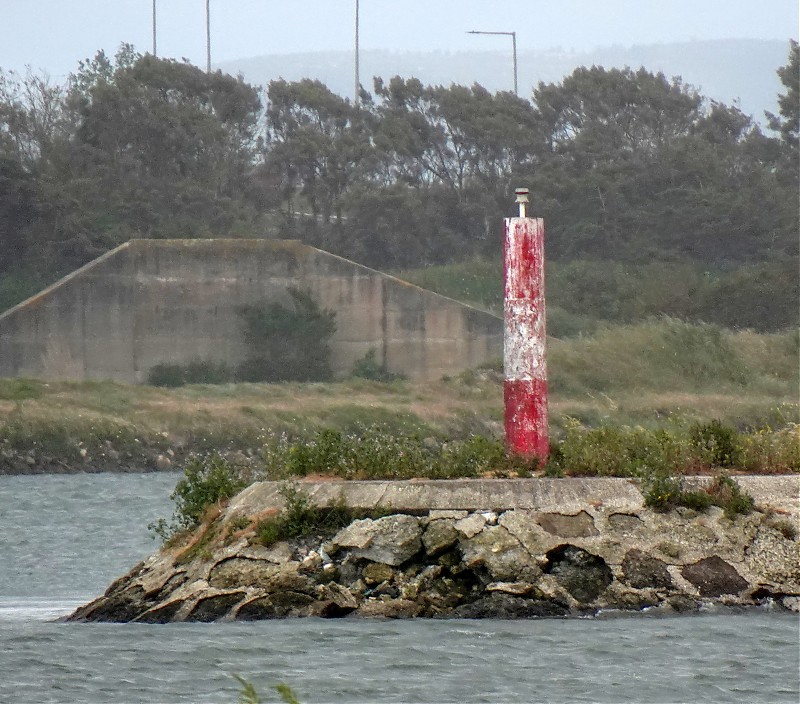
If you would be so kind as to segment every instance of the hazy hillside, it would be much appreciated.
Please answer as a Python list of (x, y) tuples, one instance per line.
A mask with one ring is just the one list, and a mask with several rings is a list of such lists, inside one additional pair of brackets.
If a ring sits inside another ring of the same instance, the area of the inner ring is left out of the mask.
[[(764, 110), (776, 111), (776, 97), (781, 87), (775, 71), (787, 61), (788, 42), (764, 40), (733, 39), (624, 47), (620, 46), (602, 47), (591, 52), (579, 53), (566, 51), (524, 52), (518, 55), (519, 86), (521, 95), (527, 95), (538, 81), (557, 82), (581, 65), (600, 65), (606, 68), (627, 66), (663, 72), (669, 76), (681, 76), (685, 82), (697, 87), (707, 97), (730, 104), (738, 100), (743, 111), (762, 121)], [(376, 50), (361, 50), (361, 84), (371, 91), (373, 76), (415, 76), (427, 84), (472, 84), (477, 82), (491, 90), (510, 90), (513, 86), (511, 52), (479, 51), (480, 41), (476, 39), (476, 51), (452, 53), (434, 52), (395, 52)], [(353, 96), (353, 52), (340, 51), (258, 56), (220, 64), (220, 68), (233, 74), (241, 73), (248, 82), (265, 86), (273, 79), (281, 77), (290, 81), (306, 77), (318, 79), (339, 95)]]

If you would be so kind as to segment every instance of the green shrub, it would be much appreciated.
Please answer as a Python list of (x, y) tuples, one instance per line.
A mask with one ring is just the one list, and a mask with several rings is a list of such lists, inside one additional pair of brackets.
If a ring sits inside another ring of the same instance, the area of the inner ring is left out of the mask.
[(740, 453), (737, 441), (738, 433), (734, 428), (723, 425), (720, 421), (715, 419), (708, 423), (699, 423), (694, 425), (691, 430), (691, 440), (694, 446), (707, 463), (713, 466), (728, 467), (736, 466), (740, 459)]
[(249, 479), (244, 477), (239, 469), (216, 452), (201, 456), (193, 455), (187, 461), (184, 468), (184, 476), (177, 484), (171, 496), (175, 503), (175, 523), (177, 528), (189, 528), (199, 523), (207, 507), (221, 500), (232, 497), (247, 485)]
[(189, 384), (222, 384), (232, 382), (234, 378), (233, 370), (227, 365), (223, 363), (217, 363), (205, 360), (195, 359), (185, 365), (174, 363), (161, 363), (151, 368), (148, 375), (148, 383), (153, 386), (177, 388)]
[(402, 270), (397, 273), (399, 278), (457, 300), (466, 301), (500, 312), (503, 306), (502, 300), (503, 292), (502, 276), (503, 266), (500, 260), (475, 259), (470, 261), (436, 266), (429, 266), (419, 269)]
[(369, 380), (381, 382), (390, 382), (404, 379), (405, 375), (389, 372), (385, 365), (377, 363), (375, 348), (371, 348), (365, 355), (354, 363), (352, 372), (352, 376)]
[(665, 318), (661, 323), (660, 329), (663, 342), (662, 346), (653, 349), (652, 353), (655, 361), (700, 384), (727, 382), (745, 385), (748, 380), (748, 371), (742, 360), (720, 327), (701, 323), (688, 323), (675, 319)]
[(691, 317), (729, 327), (750, 328), (760, 332), (769, 332), (795, 327), (799, 325), (797, 300), (800, 296), (800, 280), (797, 275), (797, 261), (791, 257), (787, 257), (782, 261), (762, 263), (739, 267), (716, 277), (706, 286), (701, 289), (691, 308)]
[(712, 504), (723, 508), (726, 517), (732, 519), (739, 514), (745, 515), (751, 512), (754, 506), (754, 501), (751, 496), (743, 492), (737, 483), (731, 478), (725, 475), (715, 476), (715, 480), (704, 490), (709, 496)]
[(238, 380), (250, 382), (303, 381), (324, 381), (332, 379), (330, 340), (336, 329), (335, 312), (321, 309), (309, 292), (289, 286), (288, 290), (291, 300), (291, 309), (279, 303), (243, 306), (239, 311), (244, 327), (244, 339), (252, 351), (251, 356), (241, 364), (237, 371)]
[(690, 491), (681, 491), (674, 499), (674, 504), (686, 507), (694, 510), (700, 512), (707, 510), (714, 503), (711, 495), (705, 491), (701, 490), (694, 490)]
[[(593, 335), (549, 345), (548, 362), (551, 393), (564, 395), (629, 392), (633, 389), (662, 390), (668, 392), (682, 390), (695, 394), (701, 390), (712, 390), (716, 393), (726, 387), (761, 389), (764, 385), (759, 370), (748, 366), (732, 334), (712, 325), (688, 323), (670, 318), (659, 318), (632, 325), (599, 328)], [(776, 359), (790, 358), (785, 353), (777, 351), (768, 358), (763, 355), (758, 361), (766, 372)], [(772, 376), (770, 389), (784, 387), (788, 394), (788, 378)]]
[(685, 490), (681, 480), (660, 473), (643, 480), (642, 489), (646, 505), (660, 511), (666, 511), (682, 506), (701, 512), (707, 510), (711, 505), (722, 508), (726, 517), (733, 520), (737, 515), (750, 513), (755, 505), (752, 497), (742, 491), (738, 484), (728, 476), (722, 475), (715, 477), (706, 488), (695, 490)]
[(160, 363), (150, 368), (148, 375), (148, 384), (159, 387), (177, 388), (186, 384), (186, 371), (184, 366), (176, 363)]
[(742, 434), (739, 440), (739, 455), (742, 468), (751, 472), (787, 473), (800, 471), (800, 424), (790, 423), (785, 428), (775, 431), (768, 427), (762, 428), (754, 432)]
[(284, 500), (283, 521), (284, 530), (287, 537), (298, 537), (310, 534), (318, 524), (319, 518), (319, 513), (312, 503), (308, 494), (292, 484), (285, 484), (281, 487), (280, 492)]
[(647, 476), (660, 472), (680, 472), (692, 462), (690, 447), (680, 436), (662, 429), (652, 430), (641, 427), (602, 425), (597, 428), (588, 429), (574, 419), (566, 419), (564, 436), (555, 454), (551, 453), (550, 464), (553, 472), (557, 464), (564, 473), (575, 475), (596, 476)]
[(290, 483), (284, 483), (279, 491), (284, 499), (284, 508), (279, 514), (265, 518), (257, 524), (255, 532), (255, 541), (267, 547), (279, 541), (316, 534), (327, 536), (331, 535), (337, 530), (349, 524), (357, 518), (366, 517), (374, 512), (357, 512), (348, 507), (342, 497), (324, 508), (314, 506), (307, 492)]
[(255, 532), (255, 541), (264, 546), (268, 547), (286, 538), (283, 532), (282, 527), (283, 527), (279, 516), (274, 517), (270, 516), (262, 520), (256, 525)]
[(320, 474), (337, 476), (347, 479), (386, 479), (475, 477), (487, 474), (494, 476), (527, 476), (539, 468), (538, 460), (508, 453), (501, 439), (472, 436), (464, 440), (440, 442), (431, 437), (427, 438), (387, 431), (383, 426), (370, 426), (349, 434), (329, 429), (319, 431), (313, 439), (289, 442), (284, 438), (271, 438), (262, 449), (262, 457), (267, 467), (267, 475), (272, 477), (301, 476)]
[(666, 511), (673, 506), (678, 505), (679, 498), (682, 493), (681, 483), (678, 479), (663, 473), (658, 473), (643, 481), (643, 493), (645, 501), (645, 505), (660, 511)]
[(193, 360), (186, 365), (185, 372), (185, 380), (187, 384), (220, 384), (229, 383), (234, 380), (234, 373), (232, 369), (224, 363), (219, 363), (203, 360)]
[(439, 458), (439, 468), (437, 472), (440, 478), (449, 478), (465, 476), (481, 476), (487, 474), (501, 478), (526, 477), (540, 469), (540, 463), (537, 457), (529, 457), (509, 452), (502, 439), (475, 435), (462, 441), (448, 442), (442, 446)]

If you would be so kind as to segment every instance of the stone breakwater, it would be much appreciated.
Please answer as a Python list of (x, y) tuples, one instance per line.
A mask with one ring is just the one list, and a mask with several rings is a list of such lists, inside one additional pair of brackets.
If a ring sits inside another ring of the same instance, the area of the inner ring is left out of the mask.
[(298, 483), (319, 507), (338, 501), (362, 509), (381, 507), (382, 517), (355, 520), (332, 536), (300, 539), (264, 547), (255, 540), (257, 523), (281, 509), (280, 485), (268, 481), (248, 488), (196, 530), (182, 545), (163, 548), (111, 585), (103, 596), (77, 610), (69, 620), (159, 623), (181, 621), (248, 620), (310, 616), (493, 618), (563, 617), (596, 613), (600, 609), (693, 611), (710, 602), (743, 607), (768, 602), (796, 611), (800, 605), (799, 477), (738, 477), (741, 487), (756, 499), (756, 511), (730, 520), (717, 508), (701, 513), (684, 508), (661, 514), (646, 507), (636, 483), (622, 479), (561, 479)]

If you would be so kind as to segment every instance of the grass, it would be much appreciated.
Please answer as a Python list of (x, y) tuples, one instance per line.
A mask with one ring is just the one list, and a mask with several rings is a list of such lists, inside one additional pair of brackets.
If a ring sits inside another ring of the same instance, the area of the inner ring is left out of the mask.
[(682, 506), (701, 512), (712, 506), (722, 507), (725, 516), (732, 520), (738, 515), (746, 515), (754, 509), (753, 498), (741, 490), (737, 483), (727, 475), (717, 475), (708, 486), (698, 490), (686, 490), (679, 479), (660, 474), (644, 482), (645, 504), (659, 511), (666, 511)]
[[(279, 541), (311, 535), (331, 534), (358, 516), (341, 501), (322, 508), (315, 507), (308, 494), (287, 480), (310, 476), (390, 480), (427, 478), (434, 479), (473, 477), (582, 476), (628, 477), (640, 480), (647, 505), (666, 511), (681, 506), (700, 511), (719, 505), (729, 519), (752, 511), (754, 503), (729, 475), (744, 466), (748, 460), (762, 463), (751, 467), (761, 473), (783, 473), (800, 471), (800, 425), (776, 432), (742, 433), (717, 421), (652, 430), (640, 427), (610, 426), (588, 429), (571, 420), (563, 439), (552, 441), (548, 462), (509, 454), (501, 439), (474, 436), (462, 441), (403, 436), (373, 428), (350, 436), (331, 429), (320, 431), (313, 439), (292, 441), (282, 436), (267, 439), (256, 458), (233, 460), (214, 452), (190, 458), (172, 496), (176, 506), (171, 522), (161, 519), (149, 527), (166, 542), (220, 515), (220, 505), (241, 489), (258, 480), (282, 480), (283, 511), (268, 514), (254, 527), (255, 541), (267, 547)], [(717, 474), (703, 489), (686, 490), (682, 479), (686, 474)], [(754, 436), (770, 441), (774, 455), (753, 455), (750, 442)], [(183, 555), (199, 555), (207, 544), (198, 538)], [(248, 518), (239, 516), (236, 530), (249, 526)], [(200, 537), (211, 539), (210, 528), (206, 527)]]
[[(22, 462), (40, 465), (47, 456), (72, 465), (113, 467), (115, 462), (143, 468), (153, 467), (158, 455), (172, 451), (179, 458), (193, 451), (257, 451), (266, 437), (284, 434), (290, 439), (311, 438), (320, 430), (331, 429), (347, 434), (377, 423), (390, 433), (460, 439), (472, 435), (499, 436), (502, 431), (502, 373), (497, 364), (433, 382), (350, 380), (322, 383), (188, 385), (177, 390), (103, 382), (45, 382), (21, 379), (0, 379), (0, 473)], [(550, 341), (548, 353), (551, 431), (556, 439), (565, 435), (568, 416), (591, 428), (611, 424), (655, 428), (715, 419), (738, 428), (779, 428), (798, 421), (798, 345), (796, 333), (762, 334), (728, 331), (709, 325), (693, 325), (671, 319), (656, 319), (633, 325), (605, 327), (592, 336)], [(767, 456), (771, 451), (766, 440), (755, 449)]]
[(499, 260), (474, 259), (464, 262), (426, 267), (419, 269), (408, 269), (395, 272), (399, 278), (419, 286), (460, 301), (464, 301), (498, 314), (502, 314), (503, 303), (502, 264)]
[[(631, 324), (656, 316), (668, 315), (697, 322), (704, 321), (743, 329), (750, 328), (763, 332), (796, 328), (799, 322), (796, 302), (800, 293), (796, 262), (787, 258), (781, 261), (709, 271), (707, 267), (691, 262), (656, 261), (640, 264), (601, 260), (548, 261), (546, 266), (547, 322), (549, 333), (558, 338), (594, 333), (602, 324)], [(455, 299), (469, 302), (498, 314), (502, 312), (502, 263), (499, 258), (494, 260), (477, 259), (454, 264), (399, 271), (396, 275), (406, 280)]]
[(551, 385), (554, 392), (569, 395), (591, 392), (617, 391), (626, 387), (656, 391), (687, 389), (708, 391), (738, 389), (771, 390), (760, 369), (749, 367), (738, 349), (742, 336), (725, 332), (718, 327), (702, 324), (690, 324), (672, 319), (659, 319), (634, 325), (605, 327), (592, 336), (553, 343), (550, 353)]

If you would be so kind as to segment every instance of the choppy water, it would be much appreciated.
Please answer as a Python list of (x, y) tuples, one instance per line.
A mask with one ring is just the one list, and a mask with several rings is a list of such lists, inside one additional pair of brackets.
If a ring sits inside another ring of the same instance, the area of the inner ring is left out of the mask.
[(621, 617), (566, 621), (321, 621), (316, 619), (251, 623), (148, 625), (125, 624), (60, 624), (52, 620), (103, 591), (107, 584), (155, 548), (145, 524), (170, 512), (168, 497), (176, 475), (79, 475), (69, 476), (0, 477), (0, 702), (116, 703), (237, 702), (239, 690), (233, 672), (253, 682), (266, 702), (280, 700), (270, 687), (279, 682), (289, 682), (302, 702), (493, 702), (792, 702), (798, 702), (798, 618), (785, 613), (757, 612), (679, 617)]

